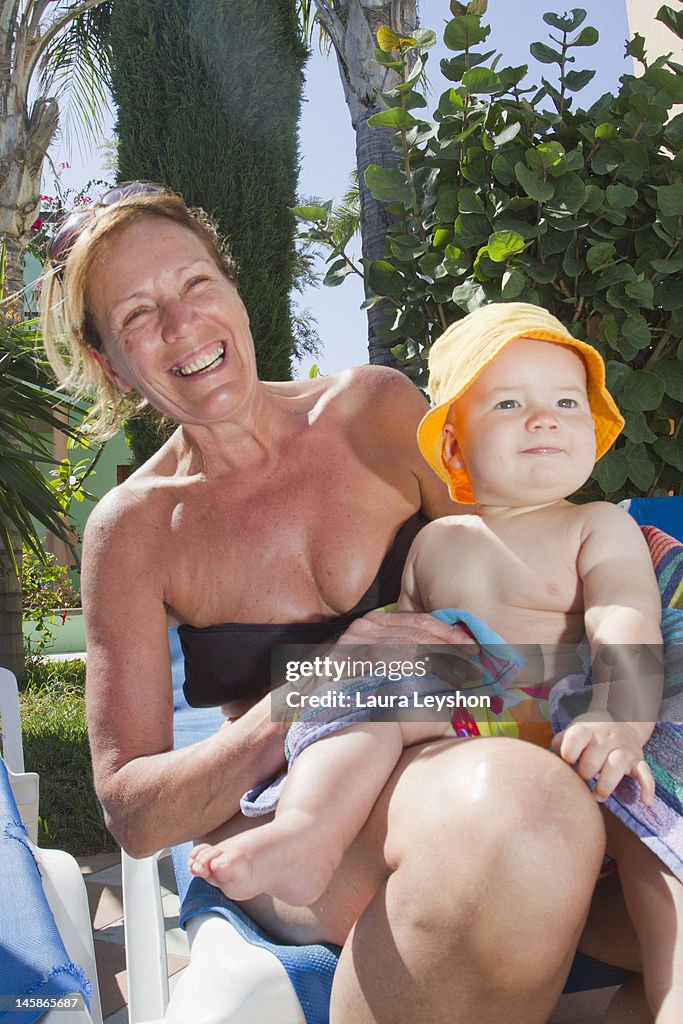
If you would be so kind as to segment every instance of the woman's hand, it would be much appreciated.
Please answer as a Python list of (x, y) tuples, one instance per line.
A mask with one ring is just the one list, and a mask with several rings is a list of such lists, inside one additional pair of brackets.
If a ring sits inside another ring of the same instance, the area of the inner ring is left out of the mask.
[[(430, 674), (436, 675), (456, 687), (465, 679), (472, 680), (482, 676), (482, 668), (476, 657), (479, 653), (479, 646), (463, 628), (446, 623), (428, 613), (418, 612), (400, 612), (390, 613), (374, 611), (353, 622), (328, 653), (332, 659), (337, 649), (339, 658), (378, 663), (400, 662), (405, 676), (411, 675), (410, 666), (425, 664)], [(350, 651), (352, 645), (356, 650)]]
[(401, 612), (390, 613), (378, 611), (372, 611), (353, 622), (341, 637), (337, 640), (336, 644), (377, 645), (405, 645), (448, 644), (457, 645), (468, 641), (463, 631), (441, 621), (429, 613)]

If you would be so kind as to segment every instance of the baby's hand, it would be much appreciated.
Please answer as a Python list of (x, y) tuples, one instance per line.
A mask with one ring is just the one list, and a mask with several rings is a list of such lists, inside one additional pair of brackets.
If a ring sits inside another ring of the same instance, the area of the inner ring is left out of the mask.
[(553, 738), (552, 748), (567, 764), (576, 765), (578, 773), (584, 780), (588, 781), (598, 776), (594, 794), (599, 802), (604, 802), (611, 794), (624, 776), (629, 775), (637, 779), (640, 785), (642, 802), (650, 806), (655, 796), (655, 783), (649, 767), (643, 757), (642, 745), (636, 731), (627, 723), (614, 721), (606, 716), (604, 720), (600, 720), (594, 711), (578, 717), (568, 727)]

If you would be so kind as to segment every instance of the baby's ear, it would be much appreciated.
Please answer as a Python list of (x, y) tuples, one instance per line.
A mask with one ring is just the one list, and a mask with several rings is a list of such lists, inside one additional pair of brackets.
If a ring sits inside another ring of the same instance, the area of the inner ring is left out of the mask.
[(445, 466), (449, 468), (455, 468), (460, 469), (464, 468), (464, 463), (456, 436), (454, 426), (448, 419), (444, 425), (442, 431), (442, 459)]

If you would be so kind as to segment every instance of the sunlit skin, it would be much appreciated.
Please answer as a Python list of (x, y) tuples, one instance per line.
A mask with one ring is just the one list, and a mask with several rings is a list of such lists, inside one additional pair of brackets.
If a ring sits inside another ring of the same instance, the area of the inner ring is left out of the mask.
[[(539, 679), (529, 679), (523, 670), (514, 683), (553, 682), (577, 668), (572, 652), (571, 668), (562, 668), (561, 644), (572, 651), (587, 629), (593, 643), (661, 643), (659, 596), (646, 546), (635, 523), (625, 513), (602, 502), (578, 507), (565, 499), (586, 481), (594, 465), (596, 445), (584, 362), (574, 349), (521, 337), (508, 345), (454, 404), (444, 430), (444, 461), (449, 468), (466, 468), (478, 504), (475, 515), (442, 519), (427, 526), (414, 542), (406, 566), (398, 610), (420, 612), (456, 607), (474, 611), (508, 641), (543, 647)], [(455, 734), (449, 722), (389, 722), (354, 725), (306, 748), (291, 767), (274, 819), (260, 829), (216, 843), (196, 846), (189, 861), (192, 873), (207, 878), (233, 899), (250, 899), (265, 891), (290, 903), (307, 904), (322, 897), (344, 853), (362, 827), (405, 747)], [(595, 673), (592, 708), (556, 738), (552, 748), (587, 782), (598, 776), (594, 797), (603, 803), (626, 774), (637, 778), (645, 804), (653, 802), (655, 780), (643, 757), (643, 744), (652, 731), (653, 722), (616, 720), (602, 705)], [(683, 902), (680, 886), (651, 852), (613, 821), (609, 832), (630, 900), (642, 909), (647, 893), (658, 886), (666, 895), (661, 905), (637, 914), (641, 936), (660, 933), (660, 960), (646, 971), (646, 981), (661, 1024), (673, 1024), (667, 974), (675, 956), (675, 920)], [(636, 679), (636, 689), (655, 688), (647, 713), (656, 714), (662, 680)], [(347, 781), (361, 763), (364, 767), (350, 788)], [(470, 785), (469, 798), (476, 803), (476, 785)], [(612, 612), (606, 602), (623, 605)]]
[[(353, 607), (373, 578), (400, 525), (421, 506), (431, 518), (454, 511), (443, 486), (419, 456), (414, 435), (427, 403), (402, 375), (380, 367), (359, 367), (325, 379), (270, 383), (258, 382), (248, 318), (235, 286), (221, 274), (196, 236), (172, 223), (146, 216), (108, 238), (86, 280), (91, 309), (105, 344), (99, 362), (120, 390), (134, 388), (180, 427), (153, 458), (96, 506), (86, 528), (82, 585), (88, 630), (88, 721), (96, 786), (109, 827), (135, 857), (212, 833), (216, 839), (254, 827), (237, 813), (240, 794), (282, 767), (283, 727), (271, 721), (269, 700), (257, 701), (214, 735), (188, 748), (175, 750), (167, 627), (170, 620), (202, 626), (225, 622), (320, 621)], [(346, 941), (335, 978), (330, 1015), (331, 1024), (450, 1022), (456, 1000), (466, 1024), (487, 1024), (507, 1018), (530, 1024), (548, 1019), (585, 919), (602, 852), (603, 832), (594, 803), (573, 771), (548, 751), (494, 739), (487, 745), (443, 741), (406, 750), (356, 842), (347, 851), (322, 900), (302, 909), (260, 896), (245, 907), (267, 931), (291, 942)], [(449, 628), (428, 615), (370, 613), (347, 632), (348, 643), (449, 643)], [(175, 995), (169, 1010), (179, 1019), (194, 1019), (200, 967), (184, 974), (187, 1002)], [(462, 892), (481, 893), (495, 872), (500, 894), (473, 914)], [(425, 913), (441, 952), (424, 983)], [(217, 352), (215, 367), (182, 378), (177, 374)], [(230, 963), (216, 972), (216, 996), (230, 977)], [(489, 965), (503, 948), (505, 962), (492, 979)], [(466, 812), (477, 843), (459, 825)], [(523, 833), (526, 843), (510, 848), (511, 833)], [(553, 892), (554, 921), (549, 919), (547, 892)], [(481, 782), (475, 804), (467, 798)]]
[[(105, 252), (96, 256), (88, 278), (88, 295), (94, 318), (104, 342), (104, 353), (94, 353), (106, 373), (123, 393), (134, 389), (163, 413), (191, 428), (196, 425), (204, 436), (206, 430), (235, 435), (256, 413), (251, 407), (256, 391), (255, 363), (247, 313), (236, 286), (220, 270), (198, 237), (172, 221), (144, 218), (113, 236)], [(224, 353), (212, 367), (188, 376), (178, 376), (178, 369), (209, 358), (223, 346)]]
[(561, 500), (574, 493), (589, 477), (595, 461), (595, 432), (586, 389), (586, 371), (579, 353), (567, 347), (521, 338), (508, 344), (454, 404), (444, 431), (444, 455), (446, 464), (465, 465), (481, 514), (503, 514), (507, 508), (523, 508)]

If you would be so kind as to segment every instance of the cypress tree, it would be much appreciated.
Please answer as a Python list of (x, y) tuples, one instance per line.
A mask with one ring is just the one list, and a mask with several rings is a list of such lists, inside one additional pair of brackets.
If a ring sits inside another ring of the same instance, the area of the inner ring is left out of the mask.
[(119, 0), (112, 6), (113, 92), (118, 109), (119, 180), (142, 179), (159, 181), (178, 191), (189, 205), (201, 206), (217, 220), (220, 231), (227, 237), (238, 264), (240, 292), (250, 315), (260, 376), (264, 379), (289, 379), (294, 345), (291, 322), (290, 292), (294, 277), (294, 219), (288, 208), (295, 205), (298, 164), (298, 127), (306, 50), (301, 39), (294, 0), (124, 0)]

